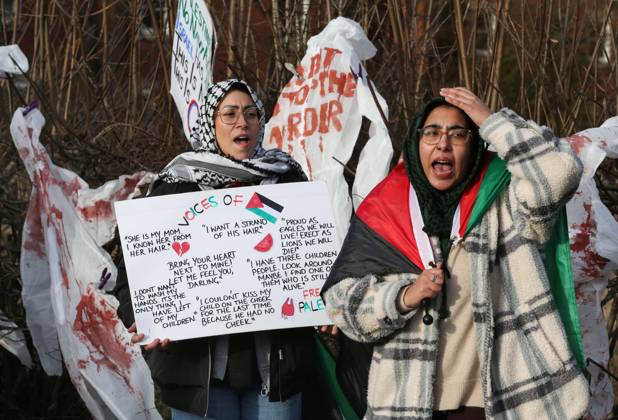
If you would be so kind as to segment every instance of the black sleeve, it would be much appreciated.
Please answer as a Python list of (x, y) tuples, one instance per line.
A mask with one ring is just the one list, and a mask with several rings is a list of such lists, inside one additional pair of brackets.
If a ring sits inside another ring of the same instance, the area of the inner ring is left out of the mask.
[[(117, 275), (116, 286), (111, 293), (119, 300), (119, 305), (117, 309), (117, 314), (127, 329), (134, 321), (134, 314), (130, 295), (130, 291), (124, 258), (122, 258), (117, 267)], [(149, 196), (159, 196), (199, 191), (197, 184), (183, 183), (178, 183), (172, 184), (161, 182), (157, 182)]]
[(117, 270), (118, 271), (116, 285), (112, 292), (119, 302), (119, 305), (117, 309), (117, 314), (127, 329), (134, 321), (134, 316), (131, 299), (124, 259), (122, 259), (118, 265)]

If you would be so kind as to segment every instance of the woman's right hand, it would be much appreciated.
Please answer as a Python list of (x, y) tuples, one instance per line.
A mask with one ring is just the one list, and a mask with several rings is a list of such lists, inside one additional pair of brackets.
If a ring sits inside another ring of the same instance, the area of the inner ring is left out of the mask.
[(447, 102), (463, 110), (472, 120), (479, 128), (485, 120), (493, 113), (483, 101), (469, 90), (463, 87), (456, 87), (454, 88), (441, 88), (440, 93)]
[(403, 297), (403, 302), (407, 307), (415, 309), (420, 306), (422, 300), (426, 298), (433, 299), (440, 293), (444, 283), (444, 273), (441, 267), (441, 262), (434, 268), (426, 269), (417, 277), (416, 281), (407, 288)]
[[(143, 347), (148, 351), (150, 351), (160, 347), (165, 348), (169, 344), (170, 340), (166, 339), (160, 340), (158, 338)], [(133, 333), (131, 340), (133, 344), (141, 342), (145, 336), (141, 333), (137, 333), (136, 323), (134, 322), (127, 330), (128, 332)]]

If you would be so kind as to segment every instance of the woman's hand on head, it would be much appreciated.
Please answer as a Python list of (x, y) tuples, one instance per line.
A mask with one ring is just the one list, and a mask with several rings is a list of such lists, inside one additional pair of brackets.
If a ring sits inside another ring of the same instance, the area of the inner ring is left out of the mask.
[[(165, 348), (169, 344), (170, 340), (166, 339), (160, 340), (158, 338), (143, 347), (148, 351), (150, 351), (160, 347), (161, 348)], [(135, 321), (127, 330), (128, 332), (133, 333), (131, 340), (133, 344), (141, 342), (145, 336), (141, 333), (137, 333), (136, 325)]]
[(435, 298), (440, 292), (444, 283), (444, 274), (440, 263), (436, 267), (425, 270), (417, 277), (416, 281), (407, 288), (403, 297), (403, 301), (406, 306), (410, 308), (416, 308), (420, 306), (422, 300), (426, 298), (431, 299)]
[(472, 120), (479, 127), (492, 113), (485, 103), (468, 89), (461, 87), (454, 88), (442, 88), (439, 93), (445, 98), (447, 102), (463, 110)]

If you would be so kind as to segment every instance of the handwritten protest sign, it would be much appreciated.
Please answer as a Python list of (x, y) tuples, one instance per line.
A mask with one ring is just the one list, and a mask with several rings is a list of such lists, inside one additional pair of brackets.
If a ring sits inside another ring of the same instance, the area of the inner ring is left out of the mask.
[(309, 182), (215, 190), (120, 202), (115, 204), (124, 256), (138, 331), (146, 334), (145, 342), (158, 337), (174, 340), (239, 332), (330, 324), (319, 292), (338, 253), (339, 243), (329, 203), (328, 190), (323, 182)]
[(203, 0), (179, 0), (173, 45), (172, 62), (172, 74), (170, 91), (182, 119), (185, 136), (190, 139), (191, 129), (195, 122), (202, 102), (205, 90), (212, 81), (212, 67), (214, 52), (216, 45), (215, 33), (212, 19), (205, 5)]
[[(391, 142), (381, 112), (388, 116), (387, 104), (371, 83), (362, 62), (374, 56), (377, 50), (367, 37), (358, 23), (343, 17), (338, 17), (330, 22), (320, 34), (314, 36), (308, 41), (306, 54), (296, 66), (296, 74), (284, 87), (265, 130), (264, 147), (284, 150), (300, 163), (310, 180), (320, 180), (326, 182), (330, 192), (339, 236), (344, 238), (354, 206), (358, 206), (364, 197), (387, 175), (392, 154)], [(370, 136), (360, 155), (351, 197), (348, 185), (343, 175), (343, 164), (347, 163), (352, 155), (364, 117), (371, 122), (368, 132)]]

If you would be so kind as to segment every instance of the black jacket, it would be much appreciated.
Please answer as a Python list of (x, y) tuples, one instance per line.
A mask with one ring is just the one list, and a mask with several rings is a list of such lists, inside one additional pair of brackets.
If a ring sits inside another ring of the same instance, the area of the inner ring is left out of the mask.
[[(204, 415), (207, 411), (209, 386), (211, 374), (211, 350), (214, 339), (206, 337), (172, 342), (164, 349), (155, 349), (146, 356), (153, 378), (159, 385), (163, 402), (168, 406), (200, 415)], [(309, 328), (295, 328), (283, 330), (273, 330), (271, 338), (270, 369), (270, 388), (269, 397), (270, 401), (284, 401), (291, 396), (306, 389), (315, 367), (315, 348), (312, 335), (313, 331)], [(125, 266), (123, 261), (119, 264), (117, 282), (114, 292), (119, 301), (117, 314), (127, 328), (134, 322), (134, 316)], [(154, 187), (150, 196), (157, 196), (199, 191), (197, 184), (181, 183), (172, 184), (160, 183)]]

